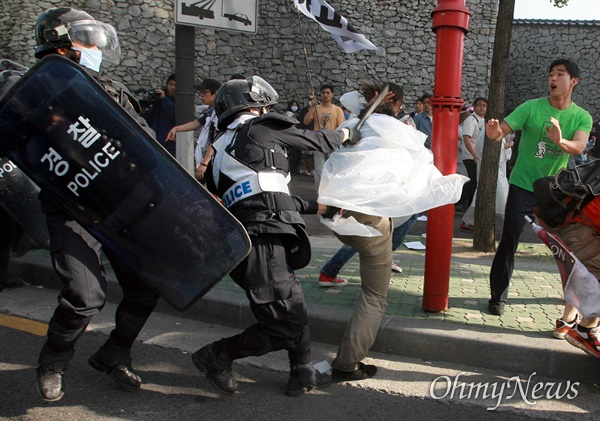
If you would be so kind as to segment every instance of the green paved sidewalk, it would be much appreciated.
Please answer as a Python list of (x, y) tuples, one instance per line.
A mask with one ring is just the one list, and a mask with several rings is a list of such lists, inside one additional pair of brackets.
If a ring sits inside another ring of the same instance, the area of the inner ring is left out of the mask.
[[(523, 244), (518, 248), (506, 313), (499, 317), (488, 314), (487, 309), (489, 294), (488, 276), (493, 254), (481, 254), (472, 252), (472, 240), (454, 239), (449, 296), (449, 307), (445, 312), (435, 313), (423, 311), (422, 303), (425, 257), (425, 251), (414, 251), (402, 246), (394, 253), (394, 260), (404, 271), (399, 274), (393, 274), (388, 297), (387, 315), (426, 320), (431, 320), (482, 328), (491, 327), (506, 329), (507, 333), (532, 332), (547, 337), (551, 337), (555, 322), (562, 314), (563, 305), (561, 280), (553, 257), (544, 244)], [(296, 273), (303, 286), (307, 303), (352, 309), (360, 291), (359, 263), (358, 256), (354, 256), (342, 270), (340, 276), (349, 280), (349, 285), (343, 287), (321, 288), (317, 283), (320, 268), (337, 250), (341, 243), (316, 237), (310, 237), (313, 245), (311, 264)], [(245, 294), (228, 276), (213, 289)], [(49, 258), (47, 250), (37, 250), (29, 252), (45, 259)], [(425, 241), (422, 237), (408, 236), (406, 241)]]
[[(551, 254), (543, 244), (523, 244), (518, 249), (506, 313), (501, 317), (490, 315), (487, 311), (489, 292), (488, 276), (493, 254), (465, 257), (460, 253), (452, 257), (449, 297), (449, 307), (445, 312), (435, 313), (423, 311), (422, 303), (425, 257), (425, 251), (414, 251), (402, 246), (394, 253), (394, 260), (404, 271), (399, 274), (393, 274), (388, 297), (387, 315), (421, 319), (425, 319), (472, 326), (501, 328), (512, 331), (535, 332), (550, 338), (556, 319), (562, 315), (563, 302), (561, 279)], [(324, 248), (313, 245), (313, 256), (310, 265), (298, 271), (297, 275), (303, 286), (307, 303), (352, 308), (360, 292), (359, 262), (357, 254), (344, 266), (339, 276), (350, 280), (346, 287), (320, 288), (317, 283), (320, 268), (338, 249)], [(242, 292), (240, 288), (227, 278), (214, 288)], [(472, 244), (471, 240), (454, 241), (467, 250)], [(418, 237), (408, 237), (407, 241), (425, 240)]]

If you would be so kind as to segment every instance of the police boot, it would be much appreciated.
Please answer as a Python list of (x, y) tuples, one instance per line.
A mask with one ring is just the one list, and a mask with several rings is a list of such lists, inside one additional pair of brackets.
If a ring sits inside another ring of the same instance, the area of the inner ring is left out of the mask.
[(119, 387), (127, 391), (137, 391), (141, 386), (142, 380), (132, 368), (131, 363), (130, 351), (120, 348), (113, 344), (109, 340), (95, 353), (89, 358), (88, 362), (94, 369), (107, 374), (112, 378)]
[(16, 278), (12, 275), (7, 273), (5, 277), (0, 276), (0, 292), (4, 289), (11, 289), (23, 287), (26, 284), (21, 280), (17, 278)]
[(37, 367), (37, 373), (36, 388), (41, 397), (47, 402), (55, 402), (60, 400), (64, 395), (63, 382), (64, 374), (65, 374), (64, 370), (55, 370), (44, 367)]
[(332, 384), (332, 380), (330, 376), (320, 372), (313, 368), (314, 374), (304, 370), (291, 370), (289, 378), (285, 390), (286, 395), (293, 397), (297, 397), (316, 389), (326, 388)]
[(74, 353), (74, 346), (77, 340), (84, 331), (90, 319), (86, 318), (73, 317), (58, 307), (55, 312), (48, 325), (48, 334), (46, 342), (42, 348), (38, 360), (36, 388), (41, 397), (47, 402), (54, 402), (60, 400), (64, 395), (64, 378), (65, 372)]
[[(234, 394), (238, 386), (231, 369), (231, 361), (224, 356), (219, 357), (219, 353), (215, 344), (209, 344), (199, 350), (193, 354), (192, 359), (193, 363), (199, 371), (203, 372), (213, 387), (223, 394), (229, 396)], [(225, 365), (230, 367), (225, 369), (221, 368)]]

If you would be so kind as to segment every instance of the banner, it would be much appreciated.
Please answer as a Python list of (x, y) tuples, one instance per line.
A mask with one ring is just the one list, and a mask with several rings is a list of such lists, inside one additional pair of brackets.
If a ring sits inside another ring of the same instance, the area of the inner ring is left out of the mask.
[(532, 221), (529, 217), (525, 216), (525, 219), (530, 223), (533, 230), (552, 252), (560, 274), (564, 293), (565, 300), (572, 304), (579, 312), (584, 317), (600, 317), (600, 284), (596, 278), (567, 247), (560, 238), (548, 232), (539, 225)]
[(322, 28), (329, 32), (344, 52), (350, 53), (364, 49), (371, 50), (377, 50), (377, 47), (368, 40), (365, 36), (360, 33), (349, 23), (347, 19), (336, 12), (328, 3), (323, 0), (294, 0), (295, 7), (303, 13), (303, 14), (319, 23)]

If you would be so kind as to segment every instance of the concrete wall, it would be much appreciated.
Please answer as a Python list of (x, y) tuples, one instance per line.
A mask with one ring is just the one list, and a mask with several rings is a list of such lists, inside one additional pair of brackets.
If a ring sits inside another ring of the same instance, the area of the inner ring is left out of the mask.
[[(358, 86), (358, 81), (367, 79), (390, 80), (401, 84), (405, 90), (405, 111), (411, 111), (415, 99), (423, 93), (432, 91), (435, 54), (435, 37), (431, 30), (431, 13), (438, 0), (399, 1), (395, 0), (329, 0), (330, 4), (373, 42), (380, 50), (345, 54), (315, 22), (297, 13), (291, 0), (259, 0), (259, 14), (257, 35), (209, 28), (196, 28), (196, 83), (208, 76), (225, 82), (233, 73), (259, 74), (273, 84), (280, 94), (282, 103), (295, 97), (305, 103), (313, 85), (317, 89), (324, 82), (334, 83), (337, 96)], [(34, 26), (37, 16), (47, 8), (68, 5), (86, 10), (96, 18), (112, 24), (117, 29), (122, 45), (122, 64), (117, 68), (105, 68), (109, 75), (123, 81), (130, 89), (159, 87), (174, 69), (174, 4), (168, 0), (103, 0), (63, 1), (3, 0), (0, 15), (0, 56), (31, 65), (34, 61)], [(576, 90), (575, 101), (592, 112), (593, 116), (600, 116), (600, 74), (597, 70), (600, 44), (600, 22), (544, 23), (540, 21), (516, 21), (513, 30), (507, 98), (507, 108), (513, 108), (527, 99), (547, 94), (547, 65), (557, 56), (569, 56), (578, 61), (582, 69), (581, 86)], [(472, 14), (464, 49), (463, 98), (468, 103), (478, 96), (487, 96), (498, 0), (468, 0), (467, 5)], [(303, 52), (303, 31), (309, 58)]]
[(507, 84), (506, 101), (507, 110), (513, 108), (528, 99), (548, 95), (548, 87), (547, 80), (549, 64), (556, 58), (565, 57), (576, 61), (581, 69), (580, 85), (575, 89), (573, 98), (574, 102), (588, 110), (596, 120), (600, 115), (600, 56), (600, 21), (564, 21), (524, 20), (515, 22), (512, 33), (509, 69), (509, 80)]
[[(260, 74), (278, 90), (283, 103), (292, 98), (300, 98), (304, 103), (311, 91), (307, 60), (303, 51), (302, 26), (308, 51), (308, 66), (315, 90), (325, 82), (334, 84), (337, 96), (356, 87), (359, 80), (367, 79), (390, 80), (401, 84), (405, 90), (405, 111), (411, 111), (415, 99), (425, 92), (432, 92), (435, 48), (435, 37), (431, 30), (431, 13), (437, 0), (416, 0), (409, 2), (394, 0), (330, 0), (330, 4), (379, 47), (378, 51), (344, 54), (327, 33), (320, 29), (317, 23), (297, 13), (291, 0), (259, 0), (258, 33), (250, 34), (207, 28), (196, 28), (196, 80), (211, 77), (225, 81), (234, 73)], [(0, 29), (4, 35), (0, 40), (1, 56), (14, 59), (28, 65), (32, 65), (35, 45), (33, 28), (38, 15), (47, 8), (68, 5), (83, 9), (96, 18), (110, 23), (117, 29), (122, 45), (122, 65), (116, 69), (105, 68), (110, 75), (121, 80), (132, 90), (142, 87), (151, 88), (161, 86), (166, 76), (174, 70), (174, 43), (173, 2), (162, 0), (110, 0), (62, 1), (2, 0)], [(496, 0), (481, 0), (467, 4), (473, 15), (465, 42), (464, 89), (466, 102), (486, 93), (489, 80), (489, 67), (497, 6)]]

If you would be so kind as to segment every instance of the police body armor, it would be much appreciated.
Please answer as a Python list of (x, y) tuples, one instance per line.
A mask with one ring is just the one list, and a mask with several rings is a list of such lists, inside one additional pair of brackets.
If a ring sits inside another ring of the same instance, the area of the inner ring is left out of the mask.
[[(215, 151), (209, 188), (213, 188), (215, 193), (223, 200), (224, 204), (248, 229), (249, 234), (264, 232), (288, 235), (288, 262), (293, 269), (304, 268), (310, 261), (311, 255), (308, 237), (304, 229), (304, 222), (298, 212), (295, 201), (291, 196), (288, 185), (291, 179), (289, 172), (289, 163), (286, 149), (277, 143), (262, 139), (251, 138), (250, 131), (254, 124), (282, 124), (292, 126), (296, 121), (280, 114), (270, 113), (260, 116), (244, 112), (236, 118), (213, 144)], [(274, 227), (252, 230), (253, 222), (263, 224), (270, 221)]]

